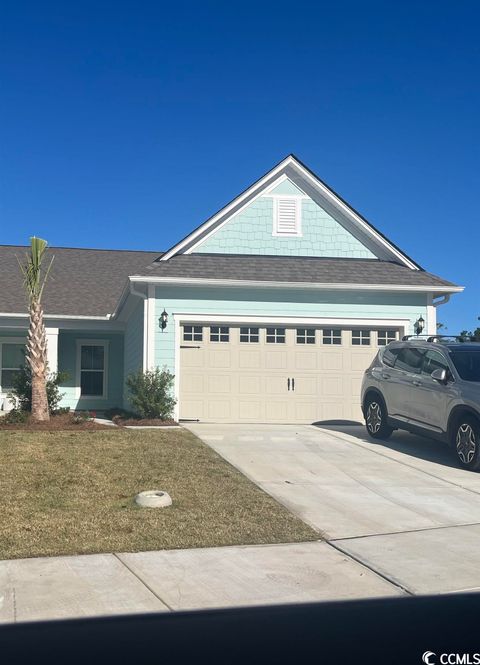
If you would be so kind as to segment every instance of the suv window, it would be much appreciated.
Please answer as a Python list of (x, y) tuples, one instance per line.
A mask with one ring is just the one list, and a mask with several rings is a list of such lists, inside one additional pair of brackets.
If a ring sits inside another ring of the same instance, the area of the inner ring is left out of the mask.
[(445, 369), (449, 373), (449, 366), (447, 360), (443, 356), (443, 355), (436, 351), (429, 350), (424, 354), (422, 370), (422, 374), (430, 376), (432, 372), (438, 369)]
[(386, 347), (383, 352), (382, 359), (383, 363), (389, 367), (394, 367), (395, 362), (398, 355), (402, 347)]
[(420, 373), (422, 365), (423, 356), (424, 354), (417, 348), (407, 346), (400, 349), (394, 367), (397, 369), (413, 373)]

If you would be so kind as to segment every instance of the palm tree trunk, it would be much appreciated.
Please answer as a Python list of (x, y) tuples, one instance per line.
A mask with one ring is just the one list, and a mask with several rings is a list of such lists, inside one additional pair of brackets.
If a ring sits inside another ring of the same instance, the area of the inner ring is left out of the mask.
[(47, 370), (47, 346), (45, 329), (43, 319), (43, 309), (41, 304), (37, 300), (32, 300), (30, 307), (30, 322), (26, 347), (26, 359), (31, 369), (32, 381), (32, 419), (38, 421), (48, 421), (50, 417), (49, 413), (46, 388)]

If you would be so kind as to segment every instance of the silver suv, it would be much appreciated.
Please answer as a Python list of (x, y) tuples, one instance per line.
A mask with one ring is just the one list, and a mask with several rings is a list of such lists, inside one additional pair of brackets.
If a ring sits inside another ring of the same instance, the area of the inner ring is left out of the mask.
[(470, 342), (461, 337), (431, 336), (427, 338), (408, 336), (399, 341), (391, 343), (381, 349), (364, 375), (361, 395), (363, 412), (368, 434), (374, 438), (388, 438), (396, 428), (448, 442), (456, 453), (459, 462), (465, 469), (480, 471), (480, 343)]

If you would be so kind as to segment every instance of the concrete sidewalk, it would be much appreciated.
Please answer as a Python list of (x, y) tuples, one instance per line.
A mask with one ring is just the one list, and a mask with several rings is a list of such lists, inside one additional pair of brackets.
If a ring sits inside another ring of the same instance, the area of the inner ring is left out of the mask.
[(232, 547), (119, 554), (106, 554), (0, 561), (0, 622), (11, 622), (208, 608), (305, 602), (400, 595), (401, 589), (324, 542), (294, 544)]

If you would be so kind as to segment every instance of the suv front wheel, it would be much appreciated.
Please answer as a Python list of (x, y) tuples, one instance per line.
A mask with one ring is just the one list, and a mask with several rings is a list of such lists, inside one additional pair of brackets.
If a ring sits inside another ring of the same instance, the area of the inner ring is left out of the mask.
[(387, 424), (387, 413), (385, 405), (382, 399), (376, 395), (367, 396), (364, 409), (367, 433), (373, 438), (378, 439), (387, 439), (392, 433), (394, 429)]
[(453, 447), (457, 455), (457, 458), (463, 468), (476, 471), (480, 470), (480, 423), (476, 418), (467, 414), (459, 418), (453, 432), (452, 439)]

